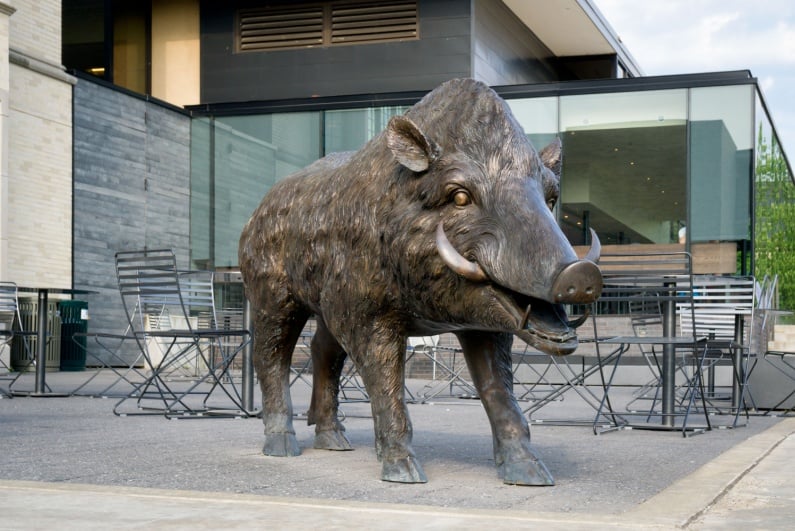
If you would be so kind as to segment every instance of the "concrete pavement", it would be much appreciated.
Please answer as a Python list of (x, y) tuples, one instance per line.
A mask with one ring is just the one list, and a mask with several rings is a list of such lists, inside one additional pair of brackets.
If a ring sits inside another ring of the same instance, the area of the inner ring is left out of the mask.
[[(0, 400), (0, 445), (4, 456), (0, 468), (0, 529), (273, 529), (446, 529), (456, 527), (583, 529), (612, 527), (676, 529), (789, 529), (795, 518), (795, 465), (795, 418), (752, 417), (747, 427), (684, 438), (674, 433), (624, 431), (597, 436), (584, 427), (533, 426), (534, 444), (558, 482), (554, 488), (533, 488), (502, 485), (494, 472), (488, 423), (478, 400), (451, 399), (409, 406), (415, 428), (415, 448), (430, 479), (425, 485), (403, 485), (380, 482), (372, 445), (372, 424), (366, 403), (345, 403), (347, 433), (356, 451), (339, 453), (311, 449), (312, 430), (298, 420), (295, 427), (304, 454), (295, 458), (271, 458), (260, 455), (261, 425), (257, 419), (241, 420), (204, 419), (168, 421), (161, 417), (113, 417), (111, 399), (73, 398), (17, 398)], [(571, 399), (550, 406), (554, 413), (586, 412)], [(306, 407), (308, 389), (292, 389), (297, 412)]]

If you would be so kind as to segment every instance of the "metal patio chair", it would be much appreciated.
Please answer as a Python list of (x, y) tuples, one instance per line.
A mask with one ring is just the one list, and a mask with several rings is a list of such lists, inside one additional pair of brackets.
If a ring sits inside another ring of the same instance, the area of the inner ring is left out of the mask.
[(7, 349), (10, 363), (6, 364), (0, 355), (0, 381), (8, 382), (6, 389), (0, 388), (0, 396), (12, 397), (12, 387), (27, 368), (22, 366), (15, 372), (11, 365), (11, 344), (15, 337), (22, 341), (28, 366), (36, 362), (26, 338), (36, 336), (36, 331), (27, 331), (23, 329), (23, 322), (20, 317), (19, 308), (18, 289), (16, 284), (12, 282), (0, 282), (0, 351)]
[[(555, 356), (531, 351), (525, 347), (525, 352), (514, 352), (514, 387), (520, 389), (519, 399), (529, 400), (529, 405), (522, 410), (531, 424), (573, 426), (593, 426), (598, 423), (602, 413), (605, 388), (605, 378), (604, 369), (617, 355), (602, 356), (597, 347), (594, 354), (575, 353), (565, 356)], [(575, 398), (579, 403), (587, 406), (595, 412), (595, 416), (576, 418), (562, 415), (558, 417), (541, 414), (543, 409), (554, 402), (564, 402), (569, 397)], [(586, 325), (578, 329), (578, 337), (581, 345), (594, 344), (597, 337), (597, 328), (594, 314), (590, 317), (593, 333), (588, 333)], [(529, 382), (516, 376), (522, 370), (537, 375), (537, 380)], [(540, 361), (541, 369), (533, 367), (533, 361)], [(610, 425), (611, 420), (604, 420), (601, 424)], [(571, 314), (572, 319), (579, 317)]]
[[(751, 326), (757, 301), (757, 281), (752, 277), (698, 275), (693, 278), (693, 311), (678, 311), (681, 333), (707, 336), (707, 351), (702, 369), (705, 373), (705, 397), (708, 411), (713, 414), (732, 414), (734, 418), (730, 425), (720, 427), (737, 427), (741, 412), (747, 411), (744, 404), (748, 377), (753, 363), (752, 356), (753, 352), (749, 349)], [(716, 370), (720, 364), (731, 366), (732, 374), (730, 389), (726, 391), (719, 391), (716, 385)]]
[[(460, 347), (451, 333), (443, 335), (409, 337), (407, 344), (409, 356), (419, 354), (424, 355), (431, 363), (432, 379), (416, 393), (422, 403), (438, 398), (478, 398), (478, 393), (474, 386), (464, 375), (467, 366), (462, 354)], [(412, 394), (408, 393), (410, 398), (414, 398)]]
[[(206, 272), (179, 272), (173, 252), (166, 250), (127, 251), (116, 253), (116, 271), (122, 302), (135, 341), (145, 361), (148, 372), (147, 379), (114, 406), (114, 413), (120, 415), (161, 413), (170, 418), (188, 416), (250, 416), (257, 413), (245, 410), (232, 371), (236, 357), (250, 340), (250, 332), (242, 328), (218, 327), (212, 292), (212, 275)], [(122, 408), (126, 402), (135, 402), (136, 409), (132, 411)], [(224, 405), (214, 405), (219, 398), (224, 401)]]
[(776, 307), (775, 296), (778, 277), (774, 276), (764, 278), (761, 289), (760, 302), (754, 323), (754, 330), (752, 334), (751, 349), (761, 355), (757, 362), (763, 362), (775, 372), (780, 373), (784, 382), (791, 382), (781, 390), (776, 385), (764, 390), (770, 403), (766, 405), (764, 415), (788, 416), (795, 412), (795, 356), (795, 324), (792, 325), (794, 312), (788, 309), (780, 309)]

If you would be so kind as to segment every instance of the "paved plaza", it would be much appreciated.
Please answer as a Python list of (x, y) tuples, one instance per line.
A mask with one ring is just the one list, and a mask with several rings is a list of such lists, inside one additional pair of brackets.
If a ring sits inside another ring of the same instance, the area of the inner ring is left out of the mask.
[[(71, 397), (0, 399), (0, 440), (4, 456), (0, 472), (0, 529), (102, 529), (113, 528), (220, 529), (291, 528), (300, 529), (446, 529), (456, 527), (507, 529), (543, 527), (549, 529), (623, 527), (711, 529), (726, 528), (785, 529), (795, 518), (794, 456), (795, 452), (795, 420), (753, 415), (746, 427), (716, 430), (684, 439), (680, 433), (630, 430), (595, 435), (589, 426), (532, 425), (533, 444), (558, 483), (551, 488), (505, 486), (495, 474), (487, 416), (478, 400), (449, 397), (408, 405), (414, 426), (414, 448), (428, 475), (428, 484), (408, 485), (381, 482), (373, 447), (373, 431), (368, 402), (349, 402), (342, 405), (353, 452), (331, 452), (312, 449), (313, 431), (299, 414), (295, 426), (303, 454), (294, 458), (268, 458), (260, 453), (263, 440), (261, 420), (208, 418), (169, 420), (161, 416), (113, 416), (114, 398)], [(539, 411), (557, 417), (585, 417), (590, 411), (573, 393)], [(88, 373), (48, 373), (48, 382), (54, 391), (71, 387)], [(295, 411), (300, 414), (308, 407), (309, 387), (298, 380), (292, 389)], [(408, 388), (418, 393), (428, 382), (411, 380)], [(101, 389), (103, 376), (91, 383)]]

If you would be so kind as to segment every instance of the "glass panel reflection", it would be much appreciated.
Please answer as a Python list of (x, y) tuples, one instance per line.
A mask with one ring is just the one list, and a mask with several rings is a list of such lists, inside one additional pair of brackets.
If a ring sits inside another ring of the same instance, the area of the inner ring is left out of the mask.
[(743, 86), (691, 88), (690, 131), (690, 147), (691, 217), (690, 238), (692, 242), (723, 241), (738, 241), (750, 239), (750, 181), (751, 177), (753, 100), (751, 85)]
[(191, 140), (190, 151), (191, 155), (190, 234), (190, 251), (192, 267), (203, 270), (209, 266), (211, 225), (209, 207), (212, 194), (211, 189), (211, 170), (212, 166), (211, 135), (212, 127), (210, 118), (202, 117), (191, 120)]
[(585, 244), (589, 228), (596, 230), (603, 244), (658, 243), (677, 243), (680, 228), (684, 226), (687, 212), (686, 167), (686, 89), (675, 90), (571, 96), (561, 97), (560, 114), (564, 151), (561, 184), (561, 225), (572, 244)]
[[(211, 268), (236, 266), (238, 241), (243, 226), (266, 192), (280, 179), (312, 163), (320, 157), (320, 112), (226, 117), (218, 117), (210, 123), (208, 144), (211, 155), (203, 182), (194, 188), (205, 196), (198, 197), (192, 209), (192, 229), (194, 241), (207, 240), (200, 248), (206, 255), (199, 255), (199, 248), (194, 248), (193, 261), (198, 266)], [(191, 174), (199, 176), (202, 169), (196, 168)], [(207, 221), (201, 219), (206, 215)]]
[(324, 115), (324, 130), (325, 154), (336, 152), (357, 150), (373, 137), (385, 129), (390, 118), (395, 115), (404, 113), (408, 108), (404, 106), (388, 106), (388, 107), (326, 111)]
[(522, 126), (526, 135), (531, 141), (536, 149), (541, 150), (558, 136), (558, 97), (547, 97), (542, 98), (508, 100), (508, 104), (512, 112)]

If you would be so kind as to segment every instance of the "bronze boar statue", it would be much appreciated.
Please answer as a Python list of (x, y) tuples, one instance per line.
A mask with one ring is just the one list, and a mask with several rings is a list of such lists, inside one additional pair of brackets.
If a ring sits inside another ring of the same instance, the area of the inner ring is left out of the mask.
[(318, 326), (312, 342), (313, 386), (308, 422), (316, 425), (315, 449), (351, 450), (338, 414), (339, 377), (347, 354), (358, 369), (371, 401), (377, 458), (382, 462), (382, 480), (411, 483), (428, 481), (412, 449), (412, 428), (404, 398), (404, 371), (407, 337), (451, 332), (458, 337), (474, 384), (491, 423), (498, 476), (507, 484), (553, 485), (552, 476), (531, 448), (529, 428), (513, 394), (511, 348), (514, 334), (543, 352), (558, 356), (575, 350), (579, 342), (562, 304), (593, 302), (602, 292), (598, 240), (593, 233), (591, 250), (579, 260), (551, 213), (559, 192), (560, 144), (556, 142), (538, 154), (502, 99), (486, 85), (466, 78), (443, 83), (402, 115), (393, 117), (385, 130), (356, 152), (330, 155), (277, 183), (266, 195), (242, 231), (238, 258), (253, 317), (255, 366), (263, 396), (264, 454), (289, 457), (300, 453), (292, 422), (293, 413), (288, 382), (292, 353), (304, 325), (314, 313)]

